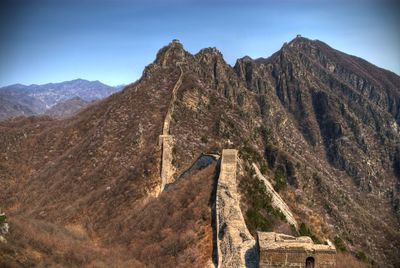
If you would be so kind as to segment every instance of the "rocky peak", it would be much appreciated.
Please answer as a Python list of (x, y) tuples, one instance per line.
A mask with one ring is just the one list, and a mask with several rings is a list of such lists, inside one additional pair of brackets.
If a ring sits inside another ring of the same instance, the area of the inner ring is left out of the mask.
[(156, 58), (154, 62), (145, 67), (142, 78), (148, 78), (152, 77), (152, 74), (158, 72), (162, 68), (164, 69), (169, 67), (176, 68), (177, 64), (187, 62), (189, 57), (190, 58), (193, 56), (185, 50), (183, 46), (178, 39), (174, 39), (167, 45), (160, 49), (157, 53)]
[(237, 74), (242, 80), (247, 82), (246, 83), (248, 88), (253, 88), (253, 84), (254, 76), (255, 78), (257, 72), (256, 68), (255, 63), (249, 56), (245, 56), (245, 57), (238, 59), (235, 64), (234, 68)]
[(237, 59), (236, 64), (235, 62), (234, 68), (238, 75), (243, 78), (245, 76), (246, 72), (246, 70), (250, 68), (251, 70), (254, 65), (255, 65), (255, 61), (250, 57), (248, 56), (244, 56), (244, 57)]
[(299, 36), (296, 37), (287, 43), (288, 46), (302, 46), (311, 45), (315, 43), (316, 43), (317, 40), (313, 40), (305, 37)]
[(232, 67), (225, 60), (222, 53), (214, 47), (212, 48), (206, 48), (201, 50), (194, 56), (198, 67), (197, 72), (204, 80), (208, 82), (208, 86), (215, 88), (220, 92), (226, 97), (232, 101), (237, 97), (242, 89), (242, 83)]
[(226, 64), (222, 54), (217, 48), (213, 47), (208, 47), (210, 48), (205, 48), (200, 50), (195, 56), (197, 60), (198, 60), (200, 64), (204, 64), (209, 65), (213, 63), (214, 62), (218, 62)]
[(174, 39), (166, 46), (159, 50), (156, 57), (155, 63), (159, 65), (164, 68), (171, 65), (171, 64), (175, 66), (177, 62), (184, 62), (186, 56), (190, 55), (184, 48), (183, 46), (178, 39)]

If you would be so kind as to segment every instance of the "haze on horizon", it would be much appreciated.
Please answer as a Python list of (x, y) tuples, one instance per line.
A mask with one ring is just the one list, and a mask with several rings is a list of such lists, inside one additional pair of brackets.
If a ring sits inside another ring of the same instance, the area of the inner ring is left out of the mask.
[(188, 51), (195, 53), (205, 47), (217, 47), (223, 54), (228, 63), (233, 64), (237, 58), (247, 55), (253, 58), (267, 57), (279, 49), (283, 43), (291, 40), (298, 34), (308, 38), (321, 40), (336, 49), (365, 59), (378, 66), (400, 74), (400, 33), (397, 28), (400, 23), (399, 5), (394, 0), (357, 0), (353, 1), (305, 0), (264, 1), (258, 0), (241, 1), (237, 0), (201, 1), (188, 0), (157, 1), (98, 0), (62, 0), (58, 1), (42, 0), (3, 0), (0, 4), (0, 86), (18, 83), (29, 84), (38, 84), (76, 79), (99, 80), (110, 85), (127, 84), (139, 78), (144, 67), (153, 61), (158, 50), (177, 37)]

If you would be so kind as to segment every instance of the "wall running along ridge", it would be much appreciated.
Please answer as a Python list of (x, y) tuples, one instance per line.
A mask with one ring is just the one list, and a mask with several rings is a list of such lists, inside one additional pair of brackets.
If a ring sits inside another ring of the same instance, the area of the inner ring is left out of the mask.
[(231, 149), (224, 149), (222, 155), (219, 179), (218, 180), (216, 198), (216, 227), (218, 254), (218, 267), (257, 267), (258, 262), (255, 239), (251, 235), (246, 226), (239, 204), (239, 195), (237, 191), (236, 175), (237, 163), (237, 150)]
[(267, 192), (271, 195), (273, 207), (280, 210), (284, 215), (288, 223), (292, 225), (298, 230), (298, 224), (293, 215), (290, 209), (284, 201), (280, 196), (274, 189), (271, 183), (262, 175), (257, 166), (254, 162), (253, 164), (252, 164), (258, 178), (263, 182), (266, 187)]
[(167, 114), (166, 115), (163, 126), (163, 133), (159, 137), (159, 142), (162, 150), (161, 163), (161, 176), (162, 182), (161, 187), (161, 191), (163, 191), (166, 185), (173, 182), (174, 178), (173, 176), (175, 172), (175, 168), (172, 163), (173, 157), (172, 153), (173, 149), (173, 139), (172, 135), (169, 135), (170, 124), (172, 119), (177, 92), (181, 85), (182, 84), (183, 72), (181, 65), (178, 61), (177, 65), (180, 69), (180, 74), (179, 78), (174, 87), (172, 91), (172, 95)]

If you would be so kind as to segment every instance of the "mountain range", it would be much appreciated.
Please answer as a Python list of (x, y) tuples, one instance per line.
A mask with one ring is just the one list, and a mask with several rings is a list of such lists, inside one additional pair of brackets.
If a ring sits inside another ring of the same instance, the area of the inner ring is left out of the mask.
[[(205, 48), (191, 55), (177, 39), (158, 51), (155, 61), (145, 68), (142, 77), (119, 92), (93, 104), (67, 119), (57, 120), (47, 117), (17, 118), (0, 122), (0, 203), (7, 216), (10, 228), (6, 244), (0, 244), (0, 266), (129, 267), (206, 267), (216, 263), (215, 242), (215, 187), (218, 178), (219, 164), (216, 160), (201, 164), (204, 155), (218, 155), (225, 147), (239, 150), (239, 164), (237, 175), (240, 206), (250, 233), (255, 236), (257, 231), (277, 231), (291, 235), (308, 235), (316, 242), (333, 241), (338, 251), (337, 267), (399, 267), (400, 229), (400, 77), (359, 58), (336, 50), (321, 41), (296, 37), (271, 56), (257, 59), (246, 56), (237, 60), (234, 66), (228, 65), (217, 48)], [(255, 163), (289, 207), (300, 226), (299, 231), (292, 228), (270, 205), (271, 201), (252, 170)], [(162, 147), (160, 143), (166, 128), (166, 117), (168, 134), (172, 136), (171, 182), (164, 189), (161, 177)], [(53, 105), (59, 98), (38, 90), (32, 93), (36, 100)]]
[[(77, 79), (58, 83), (51, 83), (40, 85), (33, 84), (28, 86), (20, 84), (15, 84), (0, 88), (0, 120), (2, 120), (23, 115), (27, 116), (44, 114), (42, 113), (56, 105), (77, 97), (86, 102), (90, 102), (102, 99), (120, 90), (123, 86), (112, 87), (104, 84), (98, 81), (89, 81), (81, 79)], [(72, 110), (77, 111), (75, 107), (71, 107)]]

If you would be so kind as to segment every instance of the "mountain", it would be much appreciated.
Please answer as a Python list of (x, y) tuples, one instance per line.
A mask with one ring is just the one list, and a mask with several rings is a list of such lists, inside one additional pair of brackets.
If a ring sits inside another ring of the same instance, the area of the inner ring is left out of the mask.
[(51, 83), (40, 85), (28, 85), (16, 84), (0, 88), (0, 99), (2, 106), (0, 109), (0, 120), (23, 115), (38, 115), (43, 113), (55, 105), (76, 97), (78, 97), (87, 102), (89, 102), (102, 99), (122, 89), (122, 86), (112, 87), (104, 84), (98, 81), (89, 81), (80, 79), (58, 83)]
[[(205, 154), (220, 154), (223, 148), (239, 149), (238, 187), (241, 210), (250, 233), (255, 235), (257, 231), (277, 231), (292, 235), (309, 235), (316, 241), (333, 240), (341, 254), (337, 267), (366, 267), (368, 263), (386, 267), (399, 267), (400, 261), (397, 251), (400, 247), (400, 135), (399, 131), (400, 77), (358, 58), (338, 51), (320, 41), (297, 37), (268, 58), (253, 59), (246, 57), (239, 59), (232, 68), (216, 48), (206, 48), (193, 55), (184, 50), (182, 44), (175, 40), (158, 52), (155, 61), (146, 67), (141, 78), (110, 97), (97, 102), (70, 118), (59, 120), (43, 117), (18, 118), (0, 123), (0, 203), (8, 218), (10, 227), (6, 245), (0, 244), (0, 263), (13, 265), (72, 266), (170, 267), (209, 266), (215, 259), (215, 187), (219, 172), (219, 164), (214, 160), (203, 164)], [(270, 205), (271, 201), (253, 171), (252, 163), (257, 165), (292, 211), (300, 226), (299, 230), (293, 229)], [(166, 160), (171, 163), (166, 171), (161, 163)], [(164, 152), (170, 150), (171, 159), (164, 158)], [(164, 173), (168, 180), (164, 186)]]
[(74, 97), (74, 98), (59, 103), (46, 110), (45, 115), (47, 115), (53, 118), (64, 118), (69, 117), (75, 114), (83, 108), (89, 105), (90, 103), (78, 97)]
[(46, 108), (45, 104), (39, 100), (26, 94), (17, 92), (0, 92), (0, 120), (6, 119), (19, 116), (30, 116), (43, 113)]

